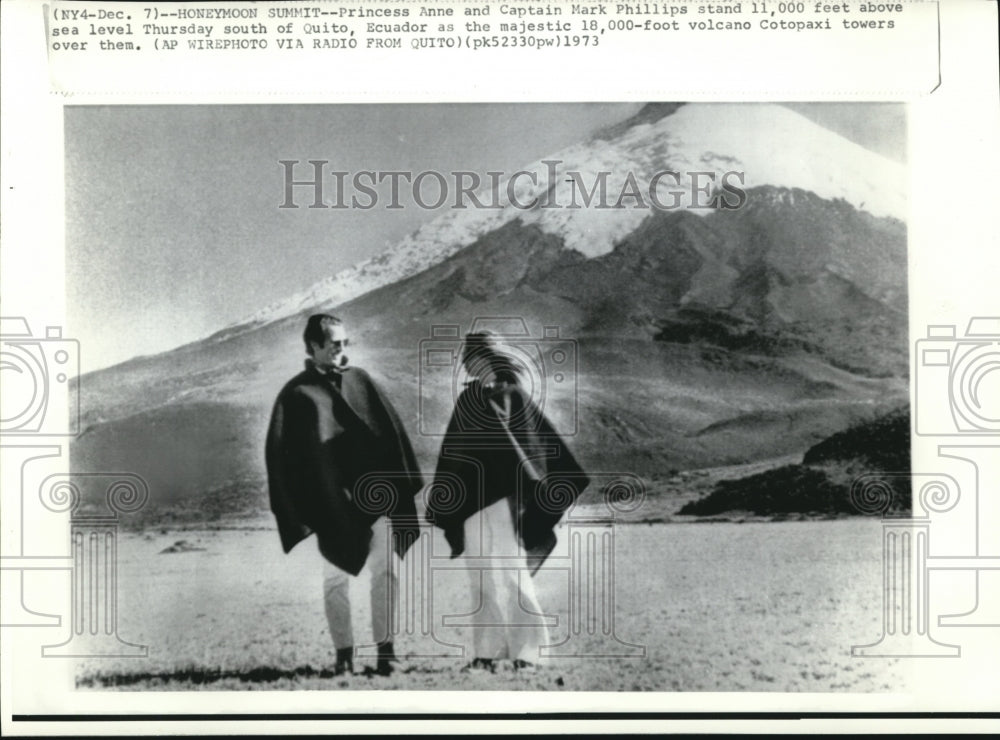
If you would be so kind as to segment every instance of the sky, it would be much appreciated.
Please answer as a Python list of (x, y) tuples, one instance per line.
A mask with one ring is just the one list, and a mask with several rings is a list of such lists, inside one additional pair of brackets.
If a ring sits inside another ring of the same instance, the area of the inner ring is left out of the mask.
[[(357, 262), (387, 249), (440, 211), (420, 209), (282, 209), (285, 171), (278, 161), (320, 159), (341, 170), (474, 171), (500, 170), (506, 173), (584, 139), (598, 129), (629, 117), (639, 104), (513, 104), (74, 106), (65, 108), (67, 332), (81, 342), (81, 371), (85, 372), (202, 338)], [(798, 103), (787, 107), (883, 155), (905, 162), (905, 106), (892, 104)], [(308, 195), (295, 196), (305, 206)]]

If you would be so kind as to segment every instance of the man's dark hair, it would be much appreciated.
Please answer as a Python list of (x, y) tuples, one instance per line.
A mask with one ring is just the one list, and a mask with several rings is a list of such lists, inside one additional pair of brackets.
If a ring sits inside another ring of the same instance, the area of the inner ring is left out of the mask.
[(321, 347), (325, 344), (326, 338), (325, 330), (327, 326), (332, 326), (343, 325), (343, 321), (339, 318), (328, 314), (316, 314), (309, 317), (303, 334), (303, 338), (307, 353), (311, 356), (313, 353), (311, 342), (315, 343)]

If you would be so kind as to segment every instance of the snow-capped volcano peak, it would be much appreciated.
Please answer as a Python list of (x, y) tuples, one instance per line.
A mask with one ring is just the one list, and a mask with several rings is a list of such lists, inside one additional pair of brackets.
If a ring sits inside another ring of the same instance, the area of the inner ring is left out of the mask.
[[(906, 219), (905, 168), (777, 104), (673, 104), (650, 109), (590, 140), (569, 147), (522, 168), (535, 176), (521, 174), (500, 182), (502, 208), (450, 210), (422, 226), (391, 249), (267, 307), (240, 324), (257, 324), (275, 320), (315, 306), (334, 306), (437, 265), (490, 231), (517, 219), (561, 238), (565, 246), (591, 258), (606, 254), (657, 208), (685, 209), (710, 199), (705, 188), (718, 189), (725, 174), (730, 172), (729, 185), (745, 190), (762, 185), (808, 190), (825, 199), (841, 199), (873, 215)], [(706, 215), (715, 209), (691, 208), (692, 213)], [(493, 200), (489, 193), (481, 195), (483, 203)]]
[(902, 165), (869, 150), (780, 105), (750, 104), (689, 104), (657, 122), (633, 127), (614, 144), (628, 150), (651, 150), (662, 136), (670, 137), (671, 149), (665, 158), (676, 168), (680, 164), (694, 168), (704, 165), (739, 169), (746, 174), (746, 188), (761, 185), (793, 187), (811, 191), (826, 199), (840, 198), (875, 216), (889, 216), (902, 220), (906, 219), (905, 169)]

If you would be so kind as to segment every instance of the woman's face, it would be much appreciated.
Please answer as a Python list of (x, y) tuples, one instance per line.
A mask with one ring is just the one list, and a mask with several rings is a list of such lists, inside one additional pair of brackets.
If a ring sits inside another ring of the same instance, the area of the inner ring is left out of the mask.
[(497, 377), (490, 354), (484, 351), (478, 351), (469, 354), (464, 359), (465, 368), (470, 377), (476, 378), (486, 385), (492, 384), (497, 381)]

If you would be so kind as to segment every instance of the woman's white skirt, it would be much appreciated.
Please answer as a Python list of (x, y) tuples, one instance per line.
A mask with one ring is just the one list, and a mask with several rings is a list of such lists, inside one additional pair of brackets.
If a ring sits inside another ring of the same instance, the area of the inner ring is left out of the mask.
[(525, 554), (516, 537), (509, 500), (503, 499), (477, 512), (465, 521), (465, 551), (462, 557), (468, 560), (468, 574), (472, 595), (473, 658), (519, 659), (536, 664), (543, 662), (540, 649), (549, 642), (547, 620), (538, 602)]

